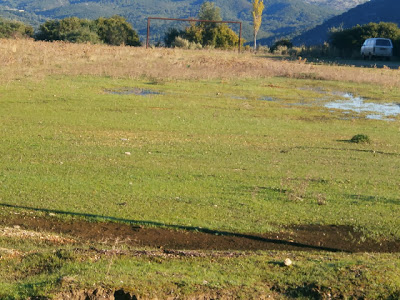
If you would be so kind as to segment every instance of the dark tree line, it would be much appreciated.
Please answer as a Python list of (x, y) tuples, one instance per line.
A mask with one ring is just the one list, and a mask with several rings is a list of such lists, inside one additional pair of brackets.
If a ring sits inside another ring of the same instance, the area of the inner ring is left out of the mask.
[(387, 38), (391, 39), (394, 45), (394, 53), (396, 56), (400, 56), (400, 29), (397, 24), (393, 23), (379, 22), (381, 23), (371, 23), (363, 25), (358, 25), (352, 28), (343, 30), (344, 29), (336, 28), (331, 29), (330, 36), (330, 44), (334, 47), (341, 51), (343, 56), (351, 56), (353, 52), (357, 51), (359, 52), (362, 45), (366, 39), (379, 37), (383, 38)]
[(97, 44), (102, 43), (112, 45), (119, 45), (140, 46), (141, 44), (137, 32), (133, 29), (131, 24), (126, 21), (126, 19), (120, 16), (114, 16), (109, 18), (101, 18), (94, 20), (80, 19), (76, 17), (72, 17), (61, 20), (50, 20), (41, 25), (35, 34), (31, 26), (26, 25), (21, 22), (11, 21), (7, 21), (0, 18), (0, 38), (19, 38), (29, 37), (44, 41), (65, 41), (77, 43), (90, 43)]
[(140, 41), (137, 32), (133, 29), (131, 24), (126, 21), (126, 19), (120, 16), (114, 16), (109, 18), (101, 18), (94, 20), (80, 19), (76, 17), (66, 18), (62, 20), (50, 20), (41, 25), (35, 37), (37, 40), (52, 41), (66, 41), (80, 43), (90, 42), (94, 44), (101, 43), (112, 45), (119, 45), (140, 46)]

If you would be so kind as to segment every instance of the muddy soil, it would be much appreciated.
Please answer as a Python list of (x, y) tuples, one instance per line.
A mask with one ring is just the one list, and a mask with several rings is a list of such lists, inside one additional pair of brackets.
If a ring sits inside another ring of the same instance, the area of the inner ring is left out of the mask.
[(361, 233), (355, 231), (351, 226), (319, 226), (315, 225), (287, 227), (282, 232), (261, 234), (246, 234), (211, 230), (199, 228), (193, 228), (177, 230), (160, 228), (147, 228), (129, 224), (109, 222), (90, 222), (80, 219), (75, 219), (66, 221), (53, 217), (41, 217), (29, 215), (15, 215), (0, 219), (0, 225), (7, 226), (18, 226), (28, 230), (43, 231), (66, 235), (84, 243), (91, 242), (107, 242), (112, 245), (117, 240), (130, 246), (137, 247), (146, 247), (177, 250), (237, 250), (244, 251), (267, 250), (302, 251), (319, 251), (342, 252), (370, 252), (391, 253), (400, 252), (400, 241), (379, 241), (363, 239)]

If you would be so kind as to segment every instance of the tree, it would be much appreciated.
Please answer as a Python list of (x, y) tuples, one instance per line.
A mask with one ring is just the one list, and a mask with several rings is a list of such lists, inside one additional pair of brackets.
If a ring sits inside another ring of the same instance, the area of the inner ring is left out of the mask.
[[(201, 42), (203, 46), (215, 46), (217, 33), (217, 30), (220, 24), (218, 23), (210, 23), (204, 22), (198, 25), (202, 32), (202, 42)], [(198, 15), (199, 20), (218, 21), (222, 21), (222, 18), (220, 14), (220, 8), (215, 6), (213, 2), (204, 2), (201, 6)]]
[[(222, 18), (220, 14), (220, 8), (215, 6), (213, 2), (204, 2), (201, 6), (198, 14), (198, 18), (201, 20), (220, 21), (222, 21)], [(215, 24), (211, 24), (215, 27), (217, 25)]]
[(0, 38), (23, 38), (32, 37), (34, 31), (32, 27), (24, 24), (24, 23), (16, 21), (10, 21), (0, 18)]
[(175, 28), (169, 28), (165, 34), (164, 41), (164, 42), (167, 47), (171, 47), (176, 38), (182, 35), (182, 32)]
[(254, 50), (256, 50), (257, 46), (257, 35), (262, 22), (262, 14), (264, 9), (264, 5), (263, 0), (252, 0), (252, 4), (253, 8), (252, 12), (253, 18), (254, 39)]
[(95, 21), (97, 28), (97, 32), (100, 38), (104, 43), (112, 45), (121, 45), (123, 44), (131, 46), (140, 46), (140, 41), (137, 32), (133, 29), (131, 24), (127, 22), (125, 18), (116, 15), (109, 18), (100, 18)]
[(90, 30), (86, 27), (81, 27), (81, 28), (74, 30), (72, 30), (66, 34), (65, 39), (67, 41), (74, 43), (88, 43), (97, 44), (101, 43), (99, 37), (96, 32)]
[(140, 44), (139, 37), (132, 27), (123, 17), (118, 16), (114, 16), (110, 18), (102, 18), (92, 21), (93, 20), (80, 19), (76, 17), (66, 18), (62, 20), (50, 20), (41, 25), (36, 35), (36, 40), (55, 41), (59, 40), (80, 43), (85, 43), (89, 42), (94, 44), (103, 43), (114, 45), (119, 45), (123, 44), (133, 46), (139, 46)]
[(50, 20), (41, 25), (37, 34), (36, 35), (36, 40), (53, 41), (67, 41), (75, 43), (87, 43), (89, 42), (95, 44), (101, 42), (98, 35), (97, 35), (95, 23), (92, 21), (84, 19), (80, 19), (76, 17), (72, 17), (61, 20)]
[(215, 41), (215, 47), (217, 48), (226, 49), (230, 49), (238, 46), (239, 42), (239, 38), (235, 32), (225, 24), (221, 24), (218, 28)]
[[(207, 46), (225, 49), (229, 49), (238, 46), (239, 40), (238, 36), (228, 25), (219, 23), (209, 22), (191, 22), (190, 26), (186, 27), (183, 31), (179, 31), (176, 29), (169, 29), (166, 33), (164, 40), (166, 46), (171, 46), (177, 37), (181, 38), (195, 45)], [(223, 21), (220, 12), (220, 8), (215, 6), (213, 2), (204, 2), (200, 8), (198, 15), (198, 19), (206, 21)], [(241, 43), (243, 43), (242, 39)]]
[(374, 38), (378, 37), (387, 38), (391, 39), (394, 43), (394, 53), (399, 56), (400, 50), (398, 46), (400, 43), (400, 29), (397, 24), (393, 23), (379, 22), (381, 23), (369, 23), (361, 26), (359, 25), (348, 29), (340, 30), (335, 29), (330, 31), (330, 43), (341, 52), (343, 56), (351, 56), (353, 52), (359, 52), (362, 45), (365, 40), (369, 38)]
[(60, 40), (59, 33), (59, 21), (55, 20), (49, 20), (42, 24), (40, 25), (39, 30), (36, 35), (35, 38), (36, 40), (51, 41)]
[(292, 48), (293, 47), (293, 43), (288, 39), (281, 39), (277, 41), (271, 46), (270, 51), (273, 52), (279, 48), (280, 47)]
[(183, 32), (183, 37), (194, 43), (201, 44), (202, 46), (203, 42), (203, 31), (204, 31), (202, 27), (198, 26), (194, 23), (191, 23), (191, 25), (185, 29), (184, 34)]

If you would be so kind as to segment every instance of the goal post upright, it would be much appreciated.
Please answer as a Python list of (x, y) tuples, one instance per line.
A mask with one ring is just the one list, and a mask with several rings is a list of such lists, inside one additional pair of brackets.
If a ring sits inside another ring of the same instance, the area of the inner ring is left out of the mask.
[(235, 24), (239, 24), (239, 39), (238, 48), (239, 54), (241, 51), (242, 29), (242, 22), (238, 21), (220, 21), (206, 20), (190, 19), (172, 18), (152, 17), (148, 17), (147, 24), (147, 31), (146, 46), (146, 50), (149, 46), (149, 40), (150, 34), (151, 20), (159, 20), (172, 21), (193, 22), (217, 23)]

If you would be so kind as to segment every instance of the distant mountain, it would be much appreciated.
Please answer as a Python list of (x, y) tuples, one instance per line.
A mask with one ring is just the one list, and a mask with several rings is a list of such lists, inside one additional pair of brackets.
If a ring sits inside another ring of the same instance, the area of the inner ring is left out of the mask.
[(17, 20), (31, 25), (35, 27), (39, 26), (39, 25), (47, 20), (43, 17), (23, 10), (1, 6), (0, 4), (0, 16), (6, 19), (15, 20)]
[(311, 4), (322, 6), (333, 9), (345, 11), (350, 9), (356, 6), (366, 2), (370, 0), (304, 0), (304, 2)]
[(332, 18), (310, 30), (298, 36), (293, 39), (294, 44), (316, 45), (328, 40), (329, 36), (329, 30), (335, 27), (344, 29), (353, 27), (359, 24), (360, 25), (366, 24), (372, 22), (376, 23), (383, 22), (392, 22), (400, 25), (400, 0), (371, 0), (348, 11)]
[[(196, 17), (200, 6), (204, 1), (198, 0), (85, 0), (0, 0), (0, 16), (25, 21), (36, 27), (46, 19), (61, 19), (67, 17), (76, 16), (80, 18), (94, 19), (102, 16), (107, 17), (117, 14), (124, 16), (138, 32), (142, 38), (146, 36), (147, 16), (181, 18)], [(331, 17), (342, 13), (344, 8), (338, 4), (344, 2), (351, 6), (364, 0), (265, 0), (266, 9), (264, 13), (262, 26), (258, 35), (261, 40), (261, 44), (269, 43), (280, 37), (291, 37), (314, 27)], [(251, 0), (214, 0), (216, 6), (221, 8), (222, 17), (227, 20), (242, 21), (244, 38), (248, 41), (252, 41), (252, 29)], [(183, 26), (169, 22), (155, 21), (152, 25), (152, 35), (153, 41), (162, 39), (168, 26)]]

